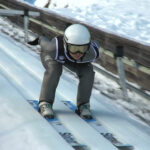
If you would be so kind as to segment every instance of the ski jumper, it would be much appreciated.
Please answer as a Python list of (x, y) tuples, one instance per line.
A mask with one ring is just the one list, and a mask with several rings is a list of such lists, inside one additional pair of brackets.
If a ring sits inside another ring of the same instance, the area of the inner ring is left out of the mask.
[[(67, 68), (76, 73), (79, 79), (78, 91), (77, 98), (77, 106), (81, 106), (80, 105), (85, 103), (89, 103), (92, 89), (94, 80), (94, 76), (95, 74), (93, 70), (93, 66), (92, 66), (91, 62), (94, 62), (99, 56), (99, 49), (96, 43), (91, 41), (89, 49), (80, 60), (75, 60), (70, 56), (68, 51), (64, 48), (63, 40), (63, 36), (59, 36), (57, 37), (56, 37), (51, 40), (45, 37), (41, 37), (40, 39), (41, 51), (41, 59), (42, 63), (46, 70), (44, 74), (39, 101), (39, 102), (46, 101), (52, 104), (54, 103), (56, 89), (61, 75), (62, 73), (63, 66), (67, 67)], [(69, 93), (69, 88), (68, 91)]]

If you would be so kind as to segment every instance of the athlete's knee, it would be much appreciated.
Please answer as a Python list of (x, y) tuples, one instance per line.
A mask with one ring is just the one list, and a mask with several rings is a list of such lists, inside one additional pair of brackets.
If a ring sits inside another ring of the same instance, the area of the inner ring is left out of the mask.
[(82, 68), (79, 73), (79, 77), (85, 77), (90, 78), (94, 78), (95, 74), (95, 72), (94, 72), (92, 64), (87, 64), (86, 66), (82, 67)]
[(53, 63), (51, 62), (47, 65), (46, 72), (46, 73), (52, 76), (60, 77), (62, 73), (62, 65), (57, 62), (55, 63), (54, 61)]

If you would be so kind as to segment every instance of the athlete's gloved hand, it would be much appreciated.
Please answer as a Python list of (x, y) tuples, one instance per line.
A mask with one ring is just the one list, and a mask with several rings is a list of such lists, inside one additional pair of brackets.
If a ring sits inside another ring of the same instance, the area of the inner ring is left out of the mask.
[(38, 36), (35, 40), (31, 41), (28, 42), (29, 45), (38, 45), (39, 43), (39, 38)]

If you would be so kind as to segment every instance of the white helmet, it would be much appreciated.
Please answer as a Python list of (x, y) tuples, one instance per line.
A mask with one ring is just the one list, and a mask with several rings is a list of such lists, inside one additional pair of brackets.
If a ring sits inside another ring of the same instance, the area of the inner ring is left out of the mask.
[(89, 30), (84, 26), (80, 24), (72, 24), (74, 25), (70, 25), (65, 31), (64, 36), (64, 42), (68, 43), (69, 44), (78, 45), (82, 45), (89, 44), (91, 40), (91, 36)]

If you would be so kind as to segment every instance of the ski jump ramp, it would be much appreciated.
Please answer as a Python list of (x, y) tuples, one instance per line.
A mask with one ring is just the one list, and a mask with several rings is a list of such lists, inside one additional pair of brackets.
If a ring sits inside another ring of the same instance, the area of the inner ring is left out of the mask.
[[(41, 63), (38, 55), (31, 51), (25, 46), (16, 42), (12, 39), (1, 33), (0, 34), (0, 97), (0, 150), (36, 150), (70, 150), (77, 149), (69, 144), (58, 132), (55, 128), (46, 121), (26, 100), (38, 100), (44, 71), (44, 69)], [(150, 128), (130, 116), (124, 111), (112, 104), (108, 103), (107, 98), (101, 95), (99, 97), (93, 94), (91, 98), (91, 106), (92, 112), (97, 121), (101, 123), (107, 130), (114, 134), (118, 139), (124, 143), (127, 143), (133, 146), (135, 150), (149, 150), (150, 144)], [(78, 116), (61, 101), (66, 100), (70, 100), (73, 104), (77, 104), (75, 100), (77, 84), (75, 83), (71, 84), (72, 80), (67, 77), (66, 74), (63, 74), (58, 87), (54, 107), (55, 112), (58, 119), (62, 124), (74, 137), (81, 146), (80, 149), (95, 150), (115, 150), (119, 149), (116, 147), (99, 133), (85, 121)]]

